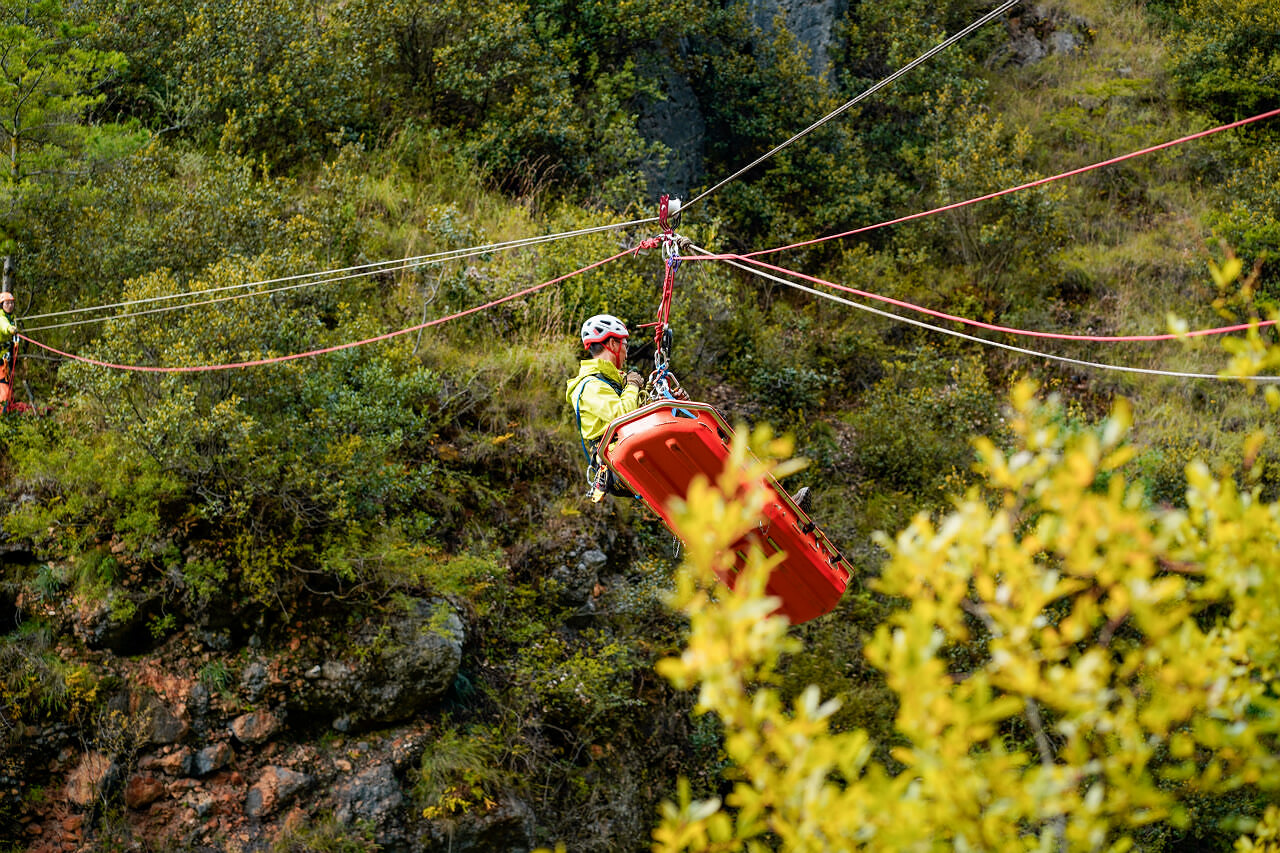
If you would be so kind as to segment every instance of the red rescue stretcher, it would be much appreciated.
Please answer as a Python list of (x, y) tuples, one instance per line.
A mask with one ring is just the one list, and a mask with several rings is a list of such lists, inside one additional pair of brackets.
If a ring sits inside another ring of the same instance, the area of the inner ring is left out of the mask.
[[(665, 400), (648, 404), (611, 422), (600, 440), (600, 453), (608, 467), (672, 527), (668, 503), (673, 498), (686, 498), (691, 481), (700, 473), (713, 480), (722, 472), (730, 451), (733, 432), (721, 414), (711, 405), (698, 402)], [(744, 567), (747, 546), (757, 543), (768, 557), (783, 551), (785, 559), (773, 570), (766, 592), (781, 599), (780, 611), (796, 624), (829, 612), (841, 598), (853, 573), (850, 564), (771, 475), (766, 484), (773, 494), (757, 529), (732, 546), (737, 558), (733, 569), (721, 578), (731, 588), (738, 572)]]

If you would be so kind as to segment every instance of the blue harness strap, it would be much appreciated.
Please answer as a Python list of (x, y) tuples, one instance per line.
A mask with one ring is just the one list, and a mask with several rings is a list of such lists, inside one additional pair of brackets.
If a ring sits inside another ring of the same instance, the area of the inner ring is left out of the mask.
[[(588, 479), (591, 479), (594, 453), (598, 445), (598, 438), (588, 445), (587, 441), (582, 435), (580, 404), (581, 397), (588, 382), (584, 381), (580, 386), (574, 401), (575, 418), (581, 445), (588, 468)], [(616, 393), (621, 395), (623, 388), (601, 374), (591, 374), (587, 380), (595, 379), (605, 383)]]

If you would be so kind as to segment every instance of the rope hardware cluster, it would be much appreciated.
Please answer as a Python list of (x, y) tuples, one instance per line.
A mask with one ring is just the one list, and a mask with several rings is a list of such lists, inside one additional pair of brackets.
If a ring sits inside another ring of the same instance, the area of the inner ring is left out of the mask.
[(688, 242), (674, 233), (673, 220), (678, 218), (681, 202), (665, 194), (660, 197), (658, 222), (663, 232), (656, 238), (662, 250), (664, 265), (664, 277), (654, 325), (654, 368), (647, 383), (652, 398), (677, 399), (671, 388), (670, 362), (673, 334), (669, 321), (676, 273), (681, 263), (680, 248), (682, 241)]
[[(681, 263), (680, 244), (692, 245), (690, 241), (675, 234), (672, 220), (678, 218), (681, 202), (665, 194), (660, 197), (658, 222), (663, 233), (643, 239), (630, 253), (637, 255), (642, 250), (661, 248), (664, 262), (664, 276), (655, 323), (640, 324), (640, 328), (654, 327), (654, 369), (650, 374), (642, 391), (648, 400), (661, 399), (672, 400), (687, 399), (687, 395), (670, 372), (669, 359), (673, 336), (669, 321), (676, 272)], [(609, 491), (610, 468), (600, 459), (597, 445), (589, 447), (584, 440), (583, 449), (587, 459), (587, 479), (590, 485), (588, 495), (593, 502), (600, 502)], [(575, 401), (575, 415), (581, 404)], [(581, 432), (581, 421), (578, 413), (578, 425)]]
[[(675, 237), (670, 222), (673, 207), (678, 212), (679, 200), (672, 201), (665, 193), (660, 199), (658, 222), (663, 233), (642, 240), (629, 253), (638, 256), (639, 252), (661, 247), (666, 265), (657, 321), (652, 324), (641, 324), (640, 328), (655, 327), (655, 369), (647, 381), (648, 396), (672, 397), (667, 378), (667, 354), (670, 348), (671, 334), (667, 321), (674, 284), (674, 272), (679, 263), (678, 252), (674, 251)], [(584, 439), (583, 449), (587, 459), (588, 496), (593, 503), (599, 503), (609, 491), (610, 469), (600, 457), (597, 444), (587, 445)], [(575, 412), (578, 416), (579, 433), (581, 429), (579, 409), (580, 403), (575, 400)], [(613, 386), (604, 377), (597, 377)]]

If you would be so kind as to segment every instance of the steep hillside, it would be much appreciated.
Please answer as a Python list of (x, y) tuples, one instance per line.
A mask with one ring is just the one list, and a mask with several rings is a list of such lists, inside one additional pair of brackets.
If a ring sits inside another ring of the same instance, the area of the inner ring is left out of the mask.
[[(1185, 507), (1188, 462), (1234, 471), (1266, 501), (1278, 496), (1272, 412), (1251, 386), (1214, 377), (1231, 359), (1217, 335), (1173, 341), (1103, 341), (1227, 326), (1269, 316), (1280, 285), (1280, 156), (1274, 119), (1127, 156), (1279, 107), (1280, 26), (1267, 3), (1077, 1), (1017, 6), (781, 151), (772, 150), (994, 8), (959, 0), (618, 3), (194, 1), (169, 6), (93, 0), (80, 4), (8, 3), (0, 43), (52, 83), (0, 93), (32, 102), (57, 133), (22, 135), (15, 126), (3, 238), (22, 334), (14, 407), (0, 436), (5, 509), (0, 570), (0, 850), (209, 850), (649, 850), (664, 801), (724, 796), (738, 777), (719, 721), (654, 669), (685, 646), (689, 620), (669, 606), (682, 550), (653, 512), (633, 500), (589, 501), (564, 381), (576, 371), (582, 318), (607, 310), (646, 338), (665, 269), (661, 250), (642, 248), (662, 193), (686, 199), (676, 230), (707, 252), (760, 252), (773, 269), (686, 257), (675, 274), (672, 368), (689, 391), (738, 422), (786, 431), (809, 466), (785, 482), (813, 489), (813, 513), (858, 573), (834, 611), (797, 627), (773, 683), (786, 702), (813, 686), (842, 702), (831, 727), (868, 735), (866, 754), (897, 768), (899, 690), (864, 650), (907, 601), (877, 586), (891, 535), (920, 513), (939, 514), (975, 483), (973, 437), (1013, 447), (1006, 400), (1017, 380), (1034, 379), (1066, 435), (1084, 434), (1123, 397), (1134, 410), (1132, 477), (1148, 507)], [(1262, 814), (1269, 793), (1246, 784), (1230, 795), (1187, 797), (1179, 821), (1152, 820), (1142, 849), (1225, 849)], [(648, 374), (653, 345), (633, 347), (632, 366)]]

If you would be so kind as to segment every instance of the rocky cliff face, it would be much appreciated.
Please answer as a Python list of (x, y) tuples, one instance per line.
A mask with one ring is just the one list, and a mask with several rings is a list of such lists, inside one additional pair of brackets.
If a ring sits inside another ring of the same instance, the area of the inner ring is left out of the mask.
[[(0, 644), (0, 667), (59, 666), (67, 694), (45, 712), (26, 704), (20, 718), (8, 713), (23, 700), (8, 691), (22, 680), (0, 677), (0, 848), (45, 853), (86, 850), (205, 851), (333, 850), (525, 852), (576, 831), (595, 840), (586, 850), (637, 849), (645, 844), (664, 788), (653, 783), (688, 774), (680, 752), (690, 739), (689, 703), (652, 676), (650, 664), (638, 658), (638, 684), (620, 683), (617, 702), (636, 711), (597, 729), (590, 678), (610, 672), (575, 650), (578, 632), (595, 630), (635, 596), (634, 579), (615, 574), (624, 562), (601, 549), (623, 549), (605, 529), (585, 537), (585, 524), (508, 556), (546, 581), (547, 599), (516, 592), (520, 606), (548, 616), (520, 614), (521, 624), (538, 626), (530, 647), (554, 646), (579, 664), (572, 685), (549, 671), (563, 655), (550, 656), (546, 667), (485, 660), (486, 639), (478, 636), (471, 602), (398, 592), (373, 598), (298, 591), (271, 608), (223, 603), (196, 613), (180, 613), (166, 636), (156, 630), (161, 607), (136, 589), (99, 602), (33, 593), (5, 582), (19, 567), (0, 560), (0, 624), (15, 632), (39, 623), (42, 636), (25, 657)], [(532, 674), (560, 704), (503, 703), (512, 669)], [(497, 732), (496, 718), (518, 713), (503, 743), (475, 754), (477, 740), (457, 734), (470, 727)], [(597, 792), (572, 804), (545, 794), (571, 779)], [(517, 762), (537, 783), (513, 778), (498, 762)], [(518, 620), (508, 616), (489, 629), (504, 633)], [(429, 779), (432, 764), (445, 770)]]
[[(704, 110), (688, 80), (671, 69), (679, 63), (669, 56), (665, 62), (651, 57), (646, 64), (649, 75), (660, 80), (663, 99), (640, 104), (639, 129), (646, 138), (662, 142), (671, 152), (666, 162), (645, 164), (645, 176), (653, 198), (664, 193), (686, 199), (702, 184), (705, 176), (703, 162), (705, 127)], [(748, 0), (751, 23), (759, 30), (759, 39), (773, 39), (781, 27), (791, 32), (804, 47), (815, 80), (831, 81), (830, 52), (838, 24), (848, 9), (848, 0)]]
[[(672, 152), (667, 162), (646, 164), (645, 174), (652, 197), (665, 193), (684, 198), (703, 184), (705, 176), (703, 161), (705, 122), (703, 108), (688, 81), (671, 70), (675, 62), (659, 63), (650, 59), (650, 75), (660, 78), (664, 99), (640, 105), (640, 131), (648, 138), (663, 142)], [(790, 32), (802, 45), (815, 85), (835, 86), (836, 70), (830, 63), (841, 23), (850, 10), (849, 0), (748, 0), (750, 19), (760, 39), (774, 39), (781, 28)], [(1014, 7), (1005, 24), (1009, 39), (987, 60), (992, 67), (1007, 63), (1025, 65), (1079, 50), (1090, 41), (1089, 26), (1085, 21), (1050, 3)]]
[(771, 33), (780, 24), (790, 31), (806, 49), (811, 72), (815, 78), (831, 81), (831, 74), (829, 53), (834, 41), (836, 27), (849, 9), (848, 0), (750, 0), (749, 5), (753, 22), (765, 34)]
[[(62, 644), (58, 656), (92, 668), (98, 683), (112, 690), (97, 718), (76, 730), (61, 722), (10, 733), (8, 756), (25, 765), (0, 794), (11, 825), (0, 831), (0, 840), (36, 852), (88, 849), (90, 820), (99, 825), (93, 837), (100, 841), (103, 814), (125, 806), (113, 816), (133, 837), (150, 839), (160, 849), (265, 849), (271, 840), (316, 814), (329, 814), (343, 828), (361, 827), (387, 849), (430, 849), (431, 827), (406, 822), (404, 783), (431, 726), (429, 712), (454, 685), (467, 632), (458, 612), (446, 601), (410, 598), (394, 612), (352, 621), (339, 613), (289, 624), (274, 638), (251, 636), (246, 647), (231, 657), (203, 642), (193, 627), (142, 653), (126, 643), (145, 629), (137, 608), (119, 619), (100, 606), (73, 608), (59, 620), (69, 636), (86, 640), (84, 649)], [(468, 832), (521, 832), (526, 810), (512, 802)]]

